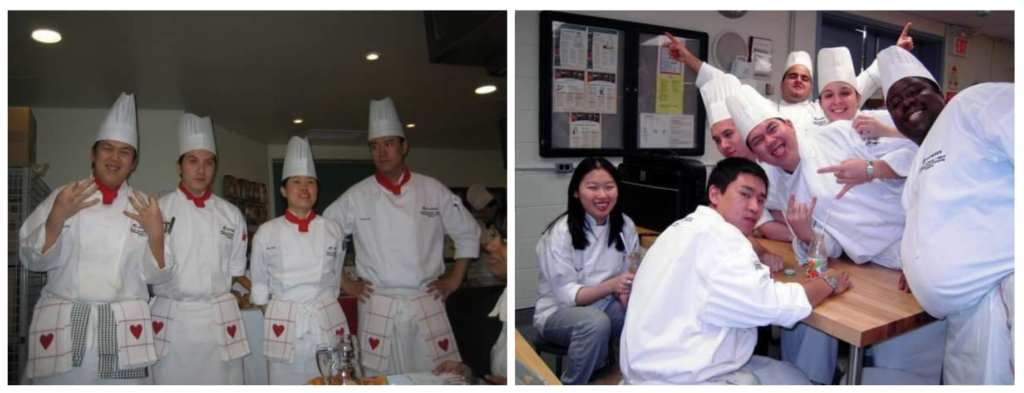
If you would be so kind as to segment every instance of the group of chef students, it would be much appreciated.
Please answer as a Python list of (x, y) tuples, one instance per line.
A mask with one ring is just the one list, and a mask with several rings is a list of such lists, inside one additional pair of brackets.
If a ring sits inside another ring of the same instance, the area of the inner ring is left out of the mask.
[[(470, 261), (479, 255), (482, 227), (463, 205), (462, 200), (436, 179), (409, 170), (404, 161), (410, 148), (391, 98), (370, 102), (368, 145), (377, 173), (351, 187), (319, 216), (314, 213), (319, 182), (308, 140), (293, 136), (287, 147), (280, 187), (288, 205), (284, 215), (261, 225), (251, 240), (240, 209), (210, 191), (219, 163), (211, 119), (184, 113), (179, 125), (178, 189), (158, 199), (131, 187), (127, 181), (140, 157), (134, 96), (122, 93), (102, 124), (90, 154), (92, 173), (88, 178), (56, 188), (31, 214), (19, 231), (21, 261), (29, 270), (48, 273), (48, 281), (35, 308), (30, 330), (25, 382), (41, 384), (243, 384), (242, 358), (252, 352), (237, 301), (231, 290), (234, 280), (245, 275), (247, 242), (252, 241), (250, 273), (252, 303), (263, 307), (264, 323), (262, 342), (271, 384), (304, 384), (320, 375), (315, 355), (316, 345), (356, 336), (364, 374), (379, 375), (446, 371), (466, 374), (445, 309), (444, 300), (460, 287)], [(492, 228), (486, 248), (492, 250), (492, 273), (505, 277), (504, 239)], [(490, 382), (505, 382), (505, 334), (493, 347)], [(358, 327), (349, 324), (337, 300), (341, 291), (360, 298)], [(343, 273), (346, 235), (355, 235), (356, 278)], [(445, 234), (456, 242), (455, 267), (446, 277), (442, 254)], [(484, 208), (494, 197), (478, 186), (469, 197)], [(505, 321), (504, 293), (492, 315)]]
[[(880, 52), (875, 63), (857, 76), (848, 48), (823, 48), (818, 55), (819, 102), (809, 100), (815, 68), (805, 51), (788, 55), (779, 103), (770, 102), (752, 88), (696, 58), (683, 43), (666, 33), (670, 54), (697, 75), (714, 142), (724, 157), (708, 177), (708, 203), (663, 231), (634, 275), (626, 267), (638, 243), (632, 221), (617, 208), (619, 179), (614, 168), (602, 158), (583, 160), (569, 187), (569, 211), (548, 228), (536, 249), (541, 266), (539, 299), (534, 324), (542, 338), (568, 347), (568, 367), (560, 377), (564, 383), (588, 383), (611, 347), (619, 347), (618, 365), (627, 384), (830, 384), (836, 381), (838, 340), (800, 322), (826, 297), (839, 296), (855, 283), (838, 268), (798, 283), (775, 283), (770, 276), (782, 268), (781, 258), (759, 245), (752, 235), (790, 242), (798, 259), (804, 259), (815, 232), (823, 232), (827, 256), (903, 270), (898, 289), (910, 292), (937, 321), (868, 348), (873, 365), (864, 369), (863, 384), (1013, 384), (1013, 227), (1014, 183), (1013, 83), (985, 83), (966, 89), (947, 104), (934, 77), (913, 54), (908, 22), (896, 45)], [(753, 355), (758, 326), (781, 325), (782, 361)], [(885, 110), (859, 110), (879, 86), (885, 99)], [(574, 225), (574, 205), (580, 211)]]

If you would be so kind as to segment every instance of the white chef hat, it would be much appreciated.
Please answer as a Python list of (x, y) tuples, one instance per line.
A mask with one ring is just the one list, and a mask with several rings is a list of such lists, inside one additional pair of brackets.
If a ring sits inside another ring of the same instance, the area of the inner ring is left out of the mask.
[(136, 154), (138, 154), (138, 134), (134, 96), (122, 92), (118, 99), (114, 104), (103, 123), (101, 125), (96, 140), (97, 142), (103, 140), (112, 140), (122, 142), (130, 145), (136, 149)]
[(382, 100), (371, 100), (370, 105), (370, 110), (368, 136), (368, 141), (383, 137), (392, 136), (405, 137), (403, 129), (393, 102), (391, 98), (387, 97)]
[(293, 176), (308, 176), (317, 178), (314, 162), (310, 146), (307, 139), (296, 136), (293, 136), (288, 143), (282, 172), (282, 181)]
[(478, 183), (470, 186), (467, 192), (467, 199), (470, 205), (476, 210), (481, 210), (494, 200), (493, 195), (488, 191), (484, 185)]
[(846, 47), (835, 47), (833, 48), (824, 48), (819, 51), (817, 58), (819, 75), (818, 82), (819, 94), (823, 91), (828, 84), (837, 81), (848, 83), (857, 92), (857, 82), (851, 54)]
[(705, 84), (700, 90), (705, 107), (707, 111), (709, 125), (713, 125), (720, 121), (732, 118), (726, 104), (726, 98), (736, 93), (742, 85), (736, 76), (729, 74), (721, 74)]
[(879, 71), (882, 82), (884, 97), (888, 96), (890, 87), (898, 81), (904, 78), (911, 77), (920, 77), (932, 81), (937, 86), (939, 86), (935, 79), (923, 64), (911, 53), (903, 49), (896, 46), (892, 46), (878, 53), (877, 58), (879, 66)]
[(791, 67), (795, 65), (802, 65), (807, 69), (811, 78), (813, 79), (814, 75), (812, 59), (808, 53), (804, 51), (794, 51), (788, 55), (784, 69), (784, 77)]
[(216, 155), (217, 154), (211, 118), (207, 117), (202, 118), (190, 113), (184, 113), (181, 118), (179, 125), (179, 133), (178, 137), (179, 145), (179, 156), (193, 150), (206, 150)]
[(746, 140), (752, 130), (761, 123), (766, 120), (773, 118), (781, 118), (775, 107), (768, 100), (763, 97), (754, 89), (747, 85), (743, 85), (731, 96), (726, 99), (726, 104), (738, 131), (742, 134), (744, 141)]

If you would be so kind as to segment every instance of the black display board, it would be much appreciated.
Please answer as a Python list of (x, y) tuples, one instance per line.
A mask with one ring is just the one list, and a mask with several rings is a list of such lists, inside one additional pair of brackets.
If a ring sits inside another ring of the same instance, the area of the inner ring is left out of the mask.
[(683, 41), (689, 50), (703, 59), (707, 57), (709, 39), (706, 33), (687, 30), (550, 11), (541, 12), (540, 94), (540, 156), (546, 157), (622, 156), (657, 151), (686, 156), (700, 156), (704, 154), (705, 110), (695, 83), (696, 75), (669, 57), (662, 44), (667, 41), (663, 36), (666, 31)]

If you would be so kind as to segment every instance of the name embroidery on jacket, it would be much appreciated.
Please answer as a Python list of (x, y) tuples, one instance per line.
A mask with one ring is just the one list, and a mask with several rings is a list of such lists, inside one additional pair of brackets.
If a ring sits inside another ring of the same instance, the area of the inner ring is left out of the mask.
[(431, 207), (423, 206), (421, 210), (421, 215), (422, 215), (429, 218), (435, 218), (440, 216), (440, 213), (439, 208), (435, 207)]
[(337, 257), (338, 253), (338, 247), (331, 245), (333, 246), (328, 246), (326, 254), (329, 257), (333, 258)]
[(946, 156), (942, 150), (939, 150), (929, 155), (922, 160), (922, 164), (919, 173), (929, 169), (940, 163), (945, 162)]
[(220, 233), (225, 236), (229, 240), (234, 238), (235, 232), (236, 232), (234, 228), (230, 228), (225, 226), (222, 226)]
[(144, 237), (148, 237), (147, 233), (145, 231), (141, 226), (140, 224), (136, 222), (132, 222), (132, 224), (130, 228), (130, 232), (139, 236)]

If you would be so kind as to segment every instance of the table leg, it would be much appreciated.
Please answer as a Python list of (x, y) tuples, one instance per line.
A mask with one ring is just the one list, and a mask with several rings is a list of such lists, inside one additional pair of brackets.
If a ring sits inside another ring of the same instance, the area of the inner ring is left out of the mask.
[(847, 385), (861, 385), (862, 381), (864, 354), (864, 348), (852, 345), (850, 345), (849, 360), (849, 372), (847, 376)]

